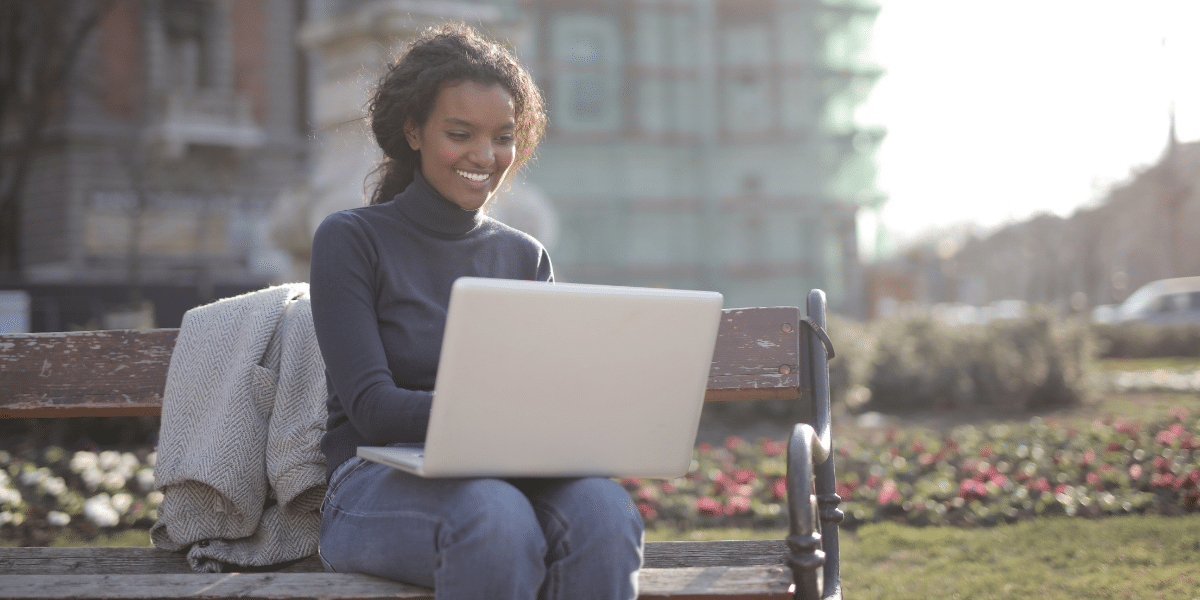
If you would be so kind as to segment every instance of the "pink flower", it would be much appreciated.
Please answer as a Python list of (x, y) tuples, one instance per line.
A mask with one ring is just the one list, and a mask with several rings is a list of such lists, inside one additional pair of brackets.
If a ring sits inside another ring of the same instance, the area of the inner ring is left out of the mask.
[(883, 483), (877, 499), (879, 504), (884, 505), (900, 499), (901, 497), (897, 490), (895, 482), (888, 480)]
[(919, 439), (915, 439), (911, 444), (911, 449), (913, 453), (919, 454), (925, 452), (926, 448), (926, 445), (924, 441)]
[(712, 445), (705, 443), (701, 443), (697, 448), (698, 453), (702, 456), (707, 456), (711, 453), (712, 449)]
[(1129, 474), (1132, 479), (1138, 479), (1142, 476), (1143, 470), (1141, 464), (1134, 464), (1129, 467)]
[(741, 469), (735, 474), (734, 479), (738, 484), (746, 484), (752, 481), (756, 478), (755, 472), (750, 469)]
[(725, 507), (727, 514), (742, 514), (748, 512), (750, 508), (751, 502), (746, 496), (735, 496), (730, 498)]
[(1068, 486), (1064, 484), (1059, 484), (1061, 485), (1056, 486), (1054, 492), (1059, 495), (1067, 493), (1068, 489)]
[(1156, 456), (1153, 461), (1156, 469), (1160, 471), (1165, 471), (1168, 467), (1168, 461), (1165, 457), (1161, 456)]
[(676, 491), (676, 487), (673, 483), (669, 482), (664, 482), (659, 486), (663, 493), (668, 494), (674, 494)]
[(1044, 493), (1047, 493), (1051, 491), (1051, 486), (1047, 478), (1041, 476), (1034, 485), (1038, 490)]
[(786, 495), (786, 478), (781, 477), (776, 480), (771, 489), (773, 494), (776, 499), (783, 499)]
[(696, 499), (696, 507), (699, 513), (714, 516), (722, 516), (724, 512), (723, 506), (715, 499), (706, 496)]
[(658, 492), (656, 488), (648, 485), (640, 488), (637, 493), (639, 498), (645, 501), (652, 502), (658, 500)]
[(1168, 413), (1171, 418), (1181, 422), (1189, 417), (1189, 411), (1184, 407), (1176, 405), (1171, 407)]
[(655, 509), (651, 504), (642, 502), (637, 504), (638, 509), (644, 519), (652, 519), (656, 517), (657, 513)]
[(836, 488), (836, 492), (840, 498), (844, 500), (848, 499), (853, 492), (853, 488), (849, 485), (847, 483), (839, 482)]
[(930, 453), (921, 453), (918, 458), (918, 463), (922, 466), (929, 466), (937, 462), (937, 457)]
[(981, 450), (980, 455), (985, 458), (990, 458), (993, 454), (993, 447), (989, 444), (984, 444)]
[(960, 498), (967, 501), (984, 498), (987, 494), (987, 490), (986, 486), (983, 482), (972, 479), (966, 479), (961, 482), (958, 494)]
[(1095, 472), (1089, 472), (1086, 477), (1086, 481), (1094, 488), (1099, 491), (1104, 491), (1105, 487), (1101, 481), (1099, 474)]
[(1089, 447), (1083, 454), (1081, 461), (1081, 465), (1089, 465), (1095, 460), (1096, 454), (1094, 450)]
[(736, 436), (728, 436), (725, 441), (725, 447), (731, 450), (737, 450), (744, 444), (744, 440), (740, 437)]
[(715, 488), (715, 493), (720, 494), (726, 493), (735, 483), (726, 473), (722, 473), (714, 480)]
[(783, 454), (786, 450), (786, 444), (782, 442), (764, 439), (762, 445), (764, 453), (768, 456), (777, 456)]
[(621, 479), (620, 482), (622, 486), (629, 487), (636, 487), (642, 484), (642, 480), (634, 478), (635, 479)]

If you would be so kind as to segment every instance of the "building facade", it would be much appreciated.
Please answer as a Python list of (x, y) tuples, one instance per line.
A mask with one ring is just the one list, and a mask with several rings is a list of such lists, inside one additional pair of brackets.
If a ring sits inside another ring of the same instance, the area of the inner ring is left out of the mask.
[(882, 73), (863, 58), (878, 7), (868, 2), (814, 0), (528, 0), (522, 4), (531, 34), (517, 49), (547, 96), (550, 118), (549, 134), (525, 180), (549, 196), (562, 224), (553, 252), (556, 274), (563, 280), (630, 285), (712, 289), (725, 293), (727, 306), (798, 304), (811, 287), (826, 289), (834, 310), (862, 313), (862, 279), (857, 252), (856, 212), (884, 201), (875, 184), (875, 153), (885, 131), (855, 122), (854, 113)]
[(193, 285), (208, 289), (225, 285), (255, 286), (269, 282), (286, 259), (268, 240), (270, 213), (281, 190), (301, 178), (308, 159), (308, 112), (304, 57), (294, 40), (305, 6), (286, 0), (117, 0), (108, 8), (82, 49), (62, 92), (61, 106), (48, 126), (24, 192), (21, 248), (23, 281), (30, 284)]

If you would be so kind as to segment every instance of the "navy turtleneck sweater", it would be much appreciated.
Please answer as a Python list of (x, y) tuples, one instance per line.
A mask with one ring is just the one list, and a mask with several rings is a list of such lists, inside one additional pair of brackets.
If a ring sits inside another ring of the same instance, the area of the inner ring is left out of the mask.
[(312, 250), (310, 290), (315, 331), (325, 364), (329, 395), (327, 429), (320, 443), (327, 460), (327, 475), (356, 453), (356, 446), (424, 441), (452, 283), (461, 276), (552, 281), (551, 263), (544, 247), (534, 238), (475, 211), (465, 211), (434, 190), (417, 171), (414, 182), (390, 202), (337, 212), (324, 220), (315, 233)]

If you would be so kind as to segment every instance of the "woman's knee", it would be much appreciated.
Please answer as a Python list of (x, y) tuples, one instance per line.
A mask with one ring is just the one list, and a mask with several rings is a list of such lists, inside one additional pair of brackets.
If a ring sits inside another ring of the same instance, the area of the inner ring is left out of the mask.
[(535, 513), (528, 499), (512, 485), (502, 480), (492, 479), (467, 480), (448, 498), (443, 529), (438, 540), (445, 545), (468, 543), (506, 555), (523, 550), (540, 555), (545, 552), (545, 541)]

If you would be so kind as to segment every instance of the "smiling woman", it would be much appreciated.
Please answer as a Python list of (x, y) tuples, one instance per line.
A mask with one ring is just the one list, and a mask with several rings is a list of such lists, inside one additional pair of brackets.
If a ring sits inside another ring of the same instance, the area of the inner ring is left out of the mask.
[(512, 171), (520, 168), (543, 135), (545, 120), (540, 91), (510, 53), (459, 23), (433, 29), (418, 38), (385, 74), (369, 106), (373, 132), (386, 157), (371, 205), (332, 214), (316, 231), (312, 247), (311, 300), (314, 328), (326, 368), (328, 421), (320, 446), (327, 460), (328, 489), (322, 508), (319, 552), (325, 567), (331, 571), (365, 573), (433, 588), (439, 600), (455, 598), (636, 598), (644, 522), (624, 488), (608, 478), (500, 479), (426, 479), (357, 457), (357, 446), (422, 445), (425, 439), (452, 283), (463, 276), (547, 281), (554, 279), (547, 252), (536, 239), (484, 215), (482, 209)]

